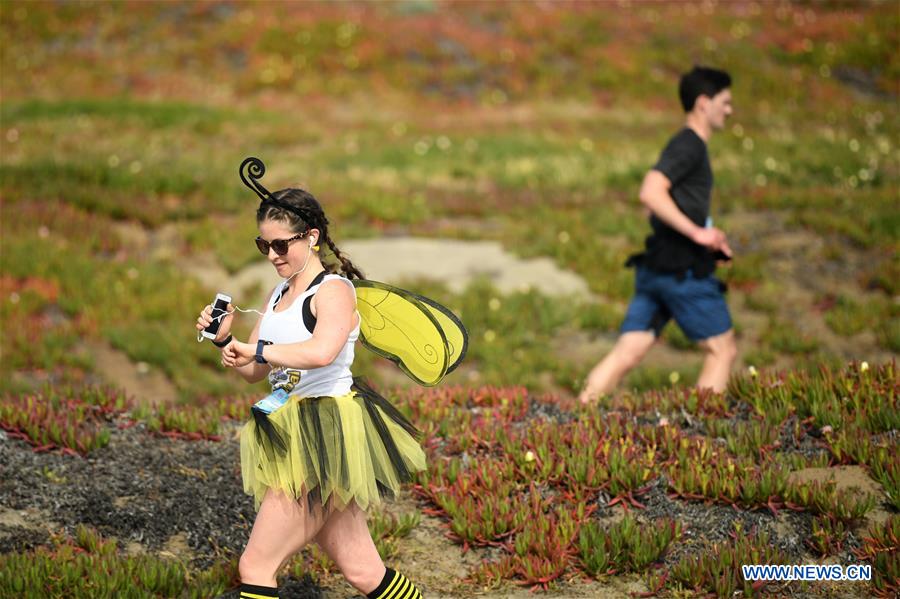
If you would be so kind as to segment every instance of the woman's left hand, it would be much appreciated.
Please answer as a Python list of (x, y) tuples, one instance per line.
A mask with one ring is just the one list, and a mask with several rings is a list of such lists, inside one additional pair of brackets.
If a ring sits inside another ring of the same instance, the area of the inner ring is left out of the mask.
[(222, 350), (222, 364), (227, 367), (234, 368), (241, 367), (251, 363), (254, 359), (256, 346), (234, 340)]

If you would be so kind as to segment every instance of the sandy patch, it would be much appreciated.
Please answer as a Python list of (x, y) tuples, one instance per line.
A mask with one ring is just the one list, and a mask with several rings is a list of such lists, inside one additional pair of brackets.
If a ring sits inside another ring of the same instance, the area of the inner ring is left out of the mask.
[(160, 556), (165, 557), (174, 557), (179, 560), (185, 562), (189, 562), (193, 555), (188, 543), (188, 534), (182, 531), (171, 536), (166, 542), (162, 551), (160, 551)]
[(834, 478), (836, 490), (857, 489), (862, 493), (874, 495), (877, 499), (875, 508), (865, 516), (866, 528), (873, 526), (884, 526), (890, 514), (882, 508), (885, 496), (882, 486), (868, 476), (866, 469), (860, 466), (852, 465), (822, 468), (810, 468), (799, 470), (791, 474), (791, 478), (797, 482), (818, 481), (822, 483)]
[(109, 383), (124, 390), (129, 397), (154, 405), (174, 403), (177, 398), (177, 389), (160, 370), (143, 362), (135, 363), (123, 352), (117, 350), (105, 343), (93, 342), (90, 346), (90, 352), (94, 359), (97, 372)]
[[(454, 292), (460, 293), (476, 278), (487, 277), (503, 293), (532, 289), (551, 296), (576, 296), (591, 297), (588, 285), (580, 276), (559, 268), (549, 257), (522, 259), (504, 250), (498, 241), (473, 241), (404, 237), (379, 239), (342, 241), (340, 247), (365, 273), (369, 279), (402, 286), (409, 279), (429, 279), (443, 282)], [(266, 294), (281, 280), (267, 261), (261, 260), (230, 276), (211, 256), (203, 256), (184, 264), (184, 268), (209, 288), (230, 292), (236, 299), (255, 289), (261, 294)], [(247, 299), (245, 295), (243, 307), (256, 307), (258, 297)]]
[(3, 507), (0, 510), (0, 525), (28, 528), (34, 527), (23, 515), (24, 512)]
[(499, 242), (397, 237), (399, 238), (342, 241), (341, 247), (356, 263), (361, 264), (368, 278), (390, 283), (412, 278), (425, 278), (444, 281), (453, 292), (461, 292), (473, 279), (487, 276), (501, 292), (507, 293), (529, 288), (551, 296), (572, 295), (589, 296), (589, 290), (586, 282), (576, 274), (561, 269), (549, 258), (522, 259), (505, 251)]

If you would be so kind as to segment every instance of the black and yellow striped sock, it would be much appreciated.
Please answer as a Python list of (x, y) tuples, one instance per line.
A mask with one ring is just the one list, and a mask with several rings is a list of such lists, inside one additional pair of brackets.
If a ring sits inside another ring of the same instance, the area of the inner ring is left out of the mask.
[(383, 579), (377, 588), (367, 595), (368, 599), (422, 599), (422, 595), (418, 588), (402, 574), (391, 569), (387, 568)]
[(240, 599), (267, 599), (278, 598), (278, 588), (246, 584), (241, 584), (240, 589)]

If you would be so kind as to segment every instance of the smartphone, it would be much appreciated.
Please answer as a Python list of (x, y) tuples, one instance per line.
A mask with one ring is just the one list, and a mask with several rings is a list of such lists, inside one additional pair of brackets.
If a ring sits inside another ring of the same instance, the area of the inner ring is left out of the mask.
[(232, 298), (228, 295), (221, 293), (217, 293), (215, 300), (212, 305), (212, 321), (210, 325), (201, 332), (202, 336), (209, 339), (215, 339), (217, 335), (225, 314), (227, 313), (227, 307)]

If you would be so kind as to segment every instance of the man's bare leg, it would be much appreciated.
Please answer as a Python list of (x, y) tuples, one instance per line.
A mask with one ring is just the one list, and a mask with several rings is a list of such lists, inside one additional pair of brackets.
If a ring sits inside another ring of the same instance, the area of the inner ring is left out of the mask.
[(652, 331), (634, 331), (623, 333), (619, 338), (615, 346), (605, 358), (594, 367), (587, 377), (584, 389), (579, 396), (579, 400), (584, 404), (596, 401), (601, 395), (610, 393), (630, 370), (637, 366), (656, 341), (656, 337)]
[(697, 384), (697, 388), (708, 388), (716, 392), (722, 392), (726, 389), (732, 366), (737, 356), (737, 350), (733, 328), (722, 334), (699, 342), (706, 352), (706, 357)]

